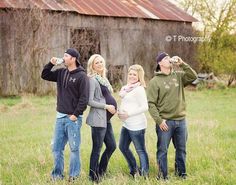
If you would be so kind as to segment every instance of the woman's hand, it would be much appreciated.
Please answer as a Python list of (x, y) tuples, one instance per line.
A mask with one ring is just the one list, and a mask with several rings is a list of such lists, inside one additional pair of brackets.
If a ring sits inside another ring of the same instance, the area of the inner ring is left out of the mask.
[(109, 111), (111, 114), (115, 114), (116, 112), (115, 106), (111, 105), (105, 105), (105, 109)]
[(127, 111), (118, 111), (118, 117), (123, 121), (124, 121), (129, 117)]

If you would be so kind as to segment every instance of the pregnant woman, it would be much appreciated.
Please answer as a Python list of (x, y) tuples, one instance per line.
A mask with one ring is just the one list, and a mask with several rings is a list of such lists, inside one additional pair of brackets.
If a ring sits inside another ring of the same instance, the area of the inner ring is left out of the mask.
[[(110, 120), (112, 116), (116, 113), (117, 104), (111, 93), (114, 92), (111, 85), (106, 77), (106, 73), (105, 62), (104, 58), (98, 54), (93, 54), (88, 61), (87, 73), (88, 73), (90, 85), (89, 102), (90, 110), (87, 118), (86, 123), (91, 126), (92, 140), (92, 145), (93, 143), (90, 159), (89, 177), (91, 181), (96, 182), (100, 181), (102, 176), (105, 174), (109, 160), (112, 154), (116, 148), (116, 144), (112, 127)], [(100, 162), (99, 161), (100, 154), (102, 147), (104, 141), (106, 148), (101, 157)]]
[[(148, 156), (145, 145), (145, 131), (147, 127), (147, 121), (145, 113), (148, 109), (148, 105), (145, 90), (144, 71), (141, 65), (131, 65), (128, 71), (127, 85), (123, 86), (119, 94), (121, 98), (121, 104), (118, 113), (119, 117), (123, 123), (121, 131), (120, 138), (119, 147), (125, 158), (128, 164), (130, 170), (130, 174), (134, 177), (136, 176), (137, 172), (146, 179), (149, 172), (149, 161)], [(140, 167), (137, 166), (136, 160), (132, 152), (129, 148), (131, 141), (134, 145), (137, 153), (139, 157), (140, 163)]]

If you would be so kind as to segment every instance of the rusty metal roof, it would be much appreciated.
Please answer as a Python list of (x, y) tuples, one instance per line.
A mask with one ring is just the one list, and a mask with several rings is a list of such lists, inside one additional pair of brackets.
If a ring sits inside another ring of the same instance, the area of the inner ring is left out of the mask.
[(142, 18), (146, 19), (167, 20), (174, 21), (195, 22), (198, 20), (196, 19), (177, 7), (173, 4), (166, 0), (26, 0), (28, 1), (20, 0), (0, 0), (0, 8), (27, 8), (35, 6), (41, 9), (59, 11), (70, 11), (85, 15), (103, 16), (120, 17)]

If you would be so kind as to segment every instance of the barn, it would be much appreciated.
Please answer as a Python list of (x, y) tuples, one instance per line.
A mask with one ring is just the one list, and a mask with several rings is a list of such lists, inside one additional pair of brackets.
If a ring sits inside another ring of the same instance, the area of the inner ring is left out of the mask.
[(194, 31), (191, 24), (197, 20), (168, 1), (164, 0), (55, 0), (0, 0), (0, 96), (17, 95), (24, 93), (30, 93), (42, 95), (55, 92), (55, 85), (40, 79), (40, 74), (43, 67), (50, 59), (53, 56), (62, 57), (66, 49), (70, 47), (75, 47), (80, 51), (82, 64), (86, 69), (86, 64), (89, 57), (95, 53), (99, 53), (107, 60), (108, 76), (114, 86), (125, 81), (127, 68), (131, 65), (136, 63), (142, 65), (145, 70), (147, 80), (151, 78), (156, 65), (155, 58), (159, 51), (165, 51), (172, 55), (179, 55), (190, 64), (194, 65), (194, 51), (196, 47), (195, 43), (191, 42), (188, 38), (194, 36)]

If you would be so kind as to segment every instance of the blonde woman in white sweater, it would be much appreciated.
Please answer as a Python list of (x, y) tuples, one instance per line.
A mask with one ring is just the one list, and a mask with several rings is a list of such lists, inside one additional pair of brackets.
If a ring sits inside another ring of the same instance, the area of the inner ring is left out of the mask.
[[(121, 104), (118, 111), (118, 115), (123, 124), (121, 131), (119, 144), (119, 148), (123, 154), (128, 164), (130, 170), (130, 174), (134, 177), (138, 173), (146, 178), (148, 176), (149, 168), (149, 161), (145, 145), (145, 131), (147, 127), (147, 121), (145, 113), (148, 109), (148, 105), (145, 90), (146, 85), (144, 79), (144, 71), (141, 65), (131, 65), (128, 71), (127, 85), (123, 86), (119, 94), (121, 98)], [(138, 166), (135, 158), (132, 152), (129, 148), (132, 141), (140, 160), (140, 169)]]

